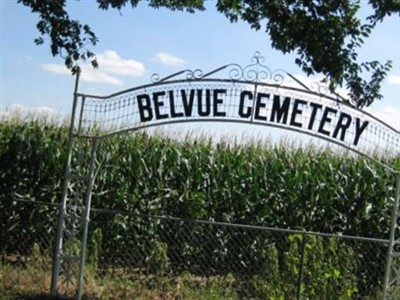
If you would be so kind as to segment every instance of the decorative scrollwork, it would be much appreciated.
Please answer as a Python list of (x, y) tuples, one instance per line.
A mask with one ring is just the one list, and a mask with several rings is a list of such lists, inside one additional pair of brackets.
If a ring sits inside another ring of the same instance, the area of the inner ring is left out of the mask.
[[(192, 80), (198, 80), (206, 78), (210, 78), (211, 75), (220, 74), (222, 71), (227, 73), (229, 79), (235, 81), (245, 81), (257, 83), (259, 82), (268, 83), (276, 85), (281, 85), (288, 79), (292, 79), (301, 87), (305, 89), (325, 96), (334, 97), (335, 95), (330, 91), (328, 86), (315, 81), (310, 86), (303, 83), (287, 72), (283, 70), (278, 70), (272, 71), (268, 66), (264, 65), (265, 57), (263, 57), (259, 51), (256, 51), (251, 58), (252, 64), (243, 67), (238, 64), (234, 63), (222, 66), (205, 74), (199, 69), (192, 70), (188, 69), (169, 75), (163, 78), (157, 73), (152, 74), (151, 79), (153, 83), (157, 83), (166, 82), (171, 79)], [(342, 98), (337, 95), (336, 94), (337, 98)], [(222, 78), (226, 78), (224, 75)]]
[(158, 73), (155, 73), (151, 75), (151, 79), (152, 83), (157, 83), (160, 79), (160, 77)]
[(245, 69), (243, 75), (244, 75), (244, 79), (256, 82), (259, 82), (264, 80), (268, 80), (271, 78), (271, 74), (268, 68), (268, 71), (261, 69), (251, 69), (251, 66), (250, 66)]
[(240, 80), (243, 76), (243, 71), (242, 67), (237, 64), (231, 64), (227, 66), (231, 67), (230, 68), (229, 73), (228, 71), (229, 77), (230, 79), (235, 80)]
[(186, 74), (186, 79), (191, 80), (200, 79), (203, 75), (203, 71), (199, 69), (194, 69), (196, 70), (185, 70)]
[(198, 80), (220, 72), (224, 70), (228, 73), (228, 77), (232, 80), (239, 81), (239, 80), (255, 82), (270, 82), (277, 85), (282, 84), (287, 76), (286, 72), (282, 70), (272, 72), (267, 66), (263, 64), (265, 57), (261, 56), (260, 52), (256, 51), (251, 59), (253, 63), (245, 67), (239, 65), (234, 63), (223, 66), (212, 71), (204, 75), (202, 70), (198, 69), (192, 70), (186, 69), (163, 78), (160, 78), (159, 73), (152, 74), (151, 79), (153, 83), (157, 83), (164, 82), (171, 79), (182, 78), (188, 80)]
[(283, 70), (277, 70), (273, 72), (271, 76), (271, 83), (273, 84), (280, 85), (284, 82), (287, 77), (287, 72)]
[(268, 81), (276, 79), (277, 78), (273, 78), (273, 74), (270, 69), (266, 66), (262, 64), (265, 60), (263, 56), (257, 50), (251, 60), (254, 63), (243, 68), (237, 64), (231, 64), (227, 66), (230, 67), (229, 74), (230, 79), (235, 80), (242, 80), (255, 82)]
[(351, 101), (345, 98), (339, 94), (334, 91), (331, 91), (331, 90), (328, 85), (327, 86), (324, 82), (314, 81), (310, 84), (310, 90), (320, 95), (329, 97), (334, 98), (336, 98), (338, 102), (337, 101), (338, 104), (343, 103), (347, 103), (351, 105), (352, 105)]
[(315, 81), (313, 81), (309, 86), (310, 89), (314, 92), (320, 93), (321, 89), (321, 84), (319, 82)]
[(252, 58), (251, 59), (254, 63), (255, 64), (262, 64), (265, 60), (265, 59), (261, 54), (259, 51), (255, 51), (255, 52)]
[(328, 87), (320, 82), (316, 81), (313, 81), (310, 85), (309, 87), (311, 91), (315, 92), (322, 95), (331, 95), (331, 93)]
[(165, 82), (166, 81), (175, 78), (179, 76), (183, 76), (186, 80), (192, 80), (201, 79), (203, 75), (203, 72), (199, 69), (191, 70), (187, 69), (179, 72), (175, 73), (163, 78), (160, 78), (159, 74), (157, 73), (152, 74), (151, 79), (153, 83)]

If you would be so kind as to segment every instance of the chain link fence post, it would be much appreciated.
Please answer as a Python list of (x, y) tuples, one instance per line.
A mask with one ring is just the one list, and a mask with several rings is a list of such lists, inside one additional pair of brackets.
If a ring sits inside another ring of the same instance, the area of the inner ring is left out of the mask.
[(304, 263), (305, 249), (307, 236), (305, 231), (303, 231), (302, 236), (302, 240), (300, 257), (299, 270), (298, 284), (297, 293), (297, 300), (300, 300), (301, 296), (301, 291), (303, 279), (303, 271)]

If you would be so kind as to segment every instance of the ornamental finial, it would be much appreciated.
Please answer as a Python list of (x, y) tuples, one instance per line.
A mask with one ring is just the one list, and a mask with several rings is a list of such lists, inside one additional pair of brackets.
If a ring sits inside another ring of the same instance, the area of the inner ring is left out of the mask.
[(259, 51), (255, 51), (255, 52), (251, 60), (256, 64), (262, 64), (265, 60), (265, 59), (261, 54)]

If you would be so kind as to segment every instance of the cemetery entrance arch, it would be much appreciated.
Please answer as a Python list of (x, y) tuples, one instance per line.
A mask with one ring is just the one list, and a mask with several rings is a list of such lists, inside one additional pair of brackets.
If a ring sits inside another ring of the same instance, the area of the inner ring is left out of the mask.
[[(257, 51), (252, 59), (253, 63), (245, 67), (235, 64), (228, 64), (206, 73), (199, 70), (184, 70), (163, 78), (153, 74), (151, 83), (106, 96), (83, 94), (78, 91), (79, 74), (77, 74), (68, 145), (68, 152), (60, 211), (55, 255), (53, 265), (51, 293), (55, 296), (71, 287), (77, 298), (81, 298), (84, 270), (86, 245), (95, 168), (96, 150), (101, 139), (107, 136), (167, 124), (191, 122), (231, 122), (274, 127), (301, 133), (331, 142), (354, 152), (375, 160), (370, 154), (374, 152), (399, 154), (400, 144), (400, 133), (375, 117), (351, 105), (338, 95), (330, 93), (328, 89), (318, 84), (308, 87), (293, 76), (282, 70), (272, 71), (262, 63), (264, 59)], [(388, 298), (400, 289), (400, 205), (399, 201), (400, 179), (400, 172), (384, 162), (379, 162), (397, 177), (396, 192), (391, 224), (383, 296)], [(76, 142), (78, 138), (90, 141), (89, 149), (80, 149)]]

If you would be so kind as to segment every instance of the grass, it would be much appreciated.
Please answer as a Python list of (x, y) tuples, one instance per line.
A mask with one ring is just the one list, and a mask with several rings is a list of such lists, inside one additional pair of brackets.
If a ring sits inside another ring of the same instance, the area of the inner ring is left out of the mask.
[(0, 270), (0, 299), (46, 299), (49, 290), (51, 279), (51, 271), (43, 269), (37, 264), (29, 267), (19, 266), (14, 266), (8, 263), (2, 263)]
[[(170, 299), (203, 299), (207, 300), (228, 299), (238, 299), (238, 296), (233, 287), (234, 279), (229, 277), (202, 278), (187, 274), (177, 277), (165, 276), (159, 277), (137, 278), (124, 274), (114, 274), (110, 272), (98, 277), (93, 270), (88, 267), (86, 273), (83, 299), (141, 299), (145, 300)], [(46, 264), (44, 268), (42, 263), (34, 263), (27, 266), (19, 265), (14, 265), (3, 262), (0, 266), (0, 299), (5, 300), (24, 299), (22, 300), (52, 299), (49, 293), (51, 281), (51, 265)], [(74, 295), (70, 291), (67, 295)]]

